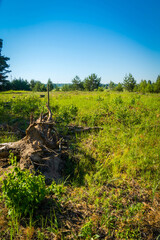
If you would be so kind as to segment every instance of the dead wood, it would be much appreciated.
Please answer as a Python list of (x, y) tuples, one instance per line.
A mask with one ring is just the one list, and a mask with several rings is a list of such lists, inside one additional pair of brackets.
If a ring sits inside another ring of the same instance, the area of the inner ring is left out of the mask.
[(104, 129), (101, 127), (82, 127), (72, 126), (68, 126), (70, 133), (79, 133), (86, 132), (99, 131)]
[[(7, 167), (9, 163), (8, 162), (10, 152), (14, 153), (19, 161), (21, 169), (25, 169), (26, 168), (31, 170), (38, 171), (45, 175), (46, 181), (49, 182), (53, 180), (53, 179), (57, 180), (62, 177), (61, 173), (63, 169), (64, 164), (63, 155), (66, 151), (65, 141), (64, 137), (59, 135), (56, 129), (56, 124), (52, 118), (52, 113), (50, 107), (46, 104), (48, 112), (46, 113), (41, 113), (39, 118), (35, 122), (33, 112), (30, 117), (30, 124), (26, 130), (26, 134), (25, 137), (18, 141), (13, 143), (6, 143), (0, 144), (0, 167), (3, 169)], [(86, 127), (68, 126), (69, 131), (69, 135), (72, 134), (84, 132), (98, 131), (104, 129), (97, 127)]]
[(46, 106), (48, 110), (48, 119), (46, 120), (51, 121), (52, 119), (52, 114), (50, 109), (48, 105), (46, 103)]
[(35, 122), (34, 119), (33, 114), (31, 114), (29, 127), (26, 130), (26, 136), (19, 141), (11, 143), (4, 143), (0, 144), (0, 167), (5, 168), (8, 164), (8, 160), (10, 152), (13, 152), (19, 158), (16, 160), (19, 160), (21, 169), (28, 168), (28, 169), (42, 172), (45, 176), (47, 182), (53, 180), (53, 179), (57, 180), (61, 177), (61, 173), (63, 162), (61, 158), (61, 154), (59, 150), (59, 138), (54, 121), (52, 119), (52, 114), (50, 108), (46, 105), (48, 112), (43, 114), (42, 112), (40, 116)]

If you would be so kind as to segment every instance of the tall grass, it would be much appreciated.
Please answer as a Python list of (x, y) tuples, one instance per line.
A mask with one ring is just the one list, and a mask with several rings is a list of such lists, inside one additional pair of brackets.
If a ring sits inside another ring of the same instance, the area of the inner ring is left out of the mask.
[[(60, 187), (53, 186), (55, 197), (63, 196), (60, 203), (64, 208), (71, 205), (83, 210), (84, 218), (81, 224), (75, 232), (71, 226), (69, 238), (74, 239), (115, 239), (155, 239), (160, 233), (158, 226), (160, 219), (159, 209), (155, 213), (154, 208), (158, 206), (160, 182), (160, 95), (156, 94), (143, 95), (134, 93), (120, 93), (103, 91), (105, 92), (51, 92), (50, 97), (50, 105), (53, 115), (53, 119), (57, 122), (57, 126), (62, 134), (70, 134), (67, 130), (66, 126), (70, 125), (94, 127), (98, 126), (102, 128), (98, 131), (94, 131), (72, 135), (69, 145), (69, 157), (65, 161), (65, 176), (69, 185), (67, 195), (64, 185)], [(35, 118), (43, 111), (48, 110), (44, 107), (47, 101), (47, 96), (41, 99), (38, 93), (31, 94), (19, 93), (14, 97), (10, 92), (9, 102), (6, 106), (6, 94), (1, 95), (0, 116), (1, 123), (7, 120), (10, 125), (15, 118), (19, 122), (29, 120), (30, 112), (34, 112)], [(54, 215), (54, 226), (51, 226), (50, 230), (58, 235), (61, 231), (58, 227), (56, 218)], [(38, 230), (37, 235), (39, 239), (45, 239), (45, 230), (42, 231)]]
[[(160, 167), (159, 162), (160, 154), (159, 150), (160, 136), (160, 98), (158, 94), (142, 95), (134, 93), (90, 92), (69, 92), (65, 93), (57, 92), (50, 93), (50, 103), (53, 114), (53, 118), (62, 125), (74, 124), (80, 126), (99, 126), (104, 128), (101, 131), (84, 136), (76, 143), (78, 147), (80, 156), (79, 165), (82, 163), (83, 167), (94, 172), (98, 175), (97, 171), (102, 168), (108, 176), (117, 177), (121, 176), (130, 178), (135, 177), (148, 182), (148, 184), (159, 181), (159, 175)], [(41, 111), (45, 110), (44, 106), (47, 101), (47, 96), (40, 98), (38, 93), (26, 95), (26, 92), (22, 94), (19, 91), (19, 95), (14, 93), (15, 99), (11, 93), (1, 94), (1, 105), (0, 109), (1, 121), (6, 120), (7, 117), (28, 119), (32, 111), (37, 118)], [(10, 99), (6, 106), (5, 96), (10, 95)], [(91, 159), (94, 160), (92, 164)]]

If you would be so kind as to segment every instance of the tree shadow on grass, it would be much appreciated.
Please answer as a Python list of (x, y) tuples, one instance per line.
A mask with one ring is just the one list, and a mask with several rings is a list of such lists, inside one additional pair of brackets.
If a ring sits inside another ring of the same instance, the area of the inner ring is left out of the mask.
[[(85, 184), (85, 175), (90, 172), (95, 170), (95, 167), (96, 159), (92, 157), (92, 155), (87, 153), (83, 150), (78, 148), (78, 147), (75, 136), (72, 140), (72, 143), (70, 144), (69, 151), (68, 155), (66, 155), (65, 162), (64, 174), (73, 185), (73, 183), (76, 184), (78, 186), (84, 186)], [(72, 145), (74, 145), (74, 150), (72, 149)]]

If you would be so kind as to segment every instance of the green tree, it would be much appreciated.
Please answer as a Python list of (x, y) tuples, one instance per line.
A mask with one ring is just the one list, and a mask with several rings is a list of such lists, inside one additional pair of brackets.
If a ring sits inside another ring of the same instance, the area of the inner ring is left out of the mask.
[(91, 74), (90, 76), (84, 79), (84, 84), (83, 82), (84, 88), (85, 90), (89, 91), (93, 91), (94, 89), (98, 89), (99, 85), (100, 87), (101, 78), (98, 78), (96, 74)]
[(36, 83), (33, 89), (35, 91), (36, 91), (40, 92), (41, 90), (41, 82), (40, 81), (36, 81)]
[(72, 89), (72, 85), (68, 84), (64, 84), (61, 89), (63, 91), (71, 91)]
[(150, 80), (149, 80), (146, 87), (146, 92), (152, 93), (153, 91), (153, 85)]
[(109, 85), (109, 89), (114, 90), (116, 86), (116, 84), (114, 82), (110, 81)]
[(124, 78), (123, 85), (126, 90), (130, 92), (133, 92), (133, 88), (134, 89), (136, 85), (136, 81), (132, 75), (130, 72), (128, 76), (126, 75)]
[(36, 84), (36, 82), (33, 78), (30, 82), (30, 89), (33, 91)]
[(35, 88), (34, 86), (33, 91), (42, 92), (48, 91), (47, 90), (47, 89), (45, 85), (46, 84), (41, 83), (40, 81), (36, 81)]
[(21, 78), (17, 79), (14, 79), (11, 83), (11, 88), (14, 90), (24, 90), (29, 91), (30, 89), (30, 85), (28, 81)]
[(138, 91), (142, 92), (140, 93), (145, 93), (147, 90), (147, 81), (145, 80), (141, 80), (141, 81), (138, 87)]
[(47, 85), (48, 83), (49, 86), (49, 91), (52, 91), (54, 89), (54, 85), (50, 78), (49, 77)]
[(80, 76), (75, 76), (75, 77), (72, 81), (72, 89), (75, 90), (83, 90), (84, 89), (83, 84), (83, 83), (79, 77)]
[(8, 77), (7, 74), (8, 73), (12, 71), (8, 70), (9, 66), (7, 63), (8, 60), (10, 60), (8, 57), (2, 56), (1, 52), (2, 50), (3, 45), (3, 41), (4, 40), (0, 39), (0, 90), (6, 90), (6, 87), (9, 81), (5, 79)]
[(123, 87), (121, 83), (118, 83), (118, 84), (115, 88), (116, 91), (122, 92), (123, 91)]
[(60, 91), (60, 89), (55, 83), (54, 88), (55, 91)]
[(160, 76), (159, 74), (156, 80), (156, 83), (154, 85), (154, 92), (159, 93), (160, 93)]
[(40, 91), (42, 92), (46, 92), (47, 90), (46, 85), (42, 83), (41, 82)]

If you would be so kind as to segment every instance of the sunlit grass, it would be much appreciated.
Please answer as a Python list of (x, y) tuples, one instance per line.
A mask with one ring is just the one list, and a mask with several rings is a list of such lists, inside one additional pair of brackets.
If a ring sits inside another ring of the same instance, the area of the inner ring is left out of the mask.
[[(160, 211), (159, 207), (160, 171), (160, 95), (156, 94), (152, 94), (144, 95), (124, 92), (120, 93), (104, 91), (105, 92), (50, 92), (50, 106), (53, 114), (53, 118), (57, 123), (62, 134), (68, 134), (66, 125), (92, 127), (98, 126), (102, 129), (95, 131), (73, 135), (69, 142), (69, 156), (65, 163), (65, 175), (67, 186), (62, 185), (62, 192), (59, 193), (61, 200), (54, 213), (51, 218), (45, 217), (52, 220), (43, 220), (43, 227), (40, 228), (34, 224), (29, 225), (22, 231), (25, 236), (37, 237), (37, 239), (43, 239), (47, 236), (51, 237), (55, 235), (61, 239), (156, 239), (160, 233)], [(33, 112), (35, 118), (39, 116), (40, 112), (46, 111), (47, 96), (46, 92), (44, 98), (40, 98), (40, 93), (24, 92), (4, 93), (0, 95), (0, 119), (1, 123), (7, 122), (11, 125), (13, 121), (20, 124), (29, 121), (30, 112)], [(73, 227), (74, 221), (72, 222), (69, 215), (65, 212), (67, 208), (76, 212), (77, 223)], [(4, 141), (17, 140), (13, 138), (3, 134)], [(13, 233), (17, 236), (16, 229)], [(53, 223), (49, 226), (48, 221)]]

